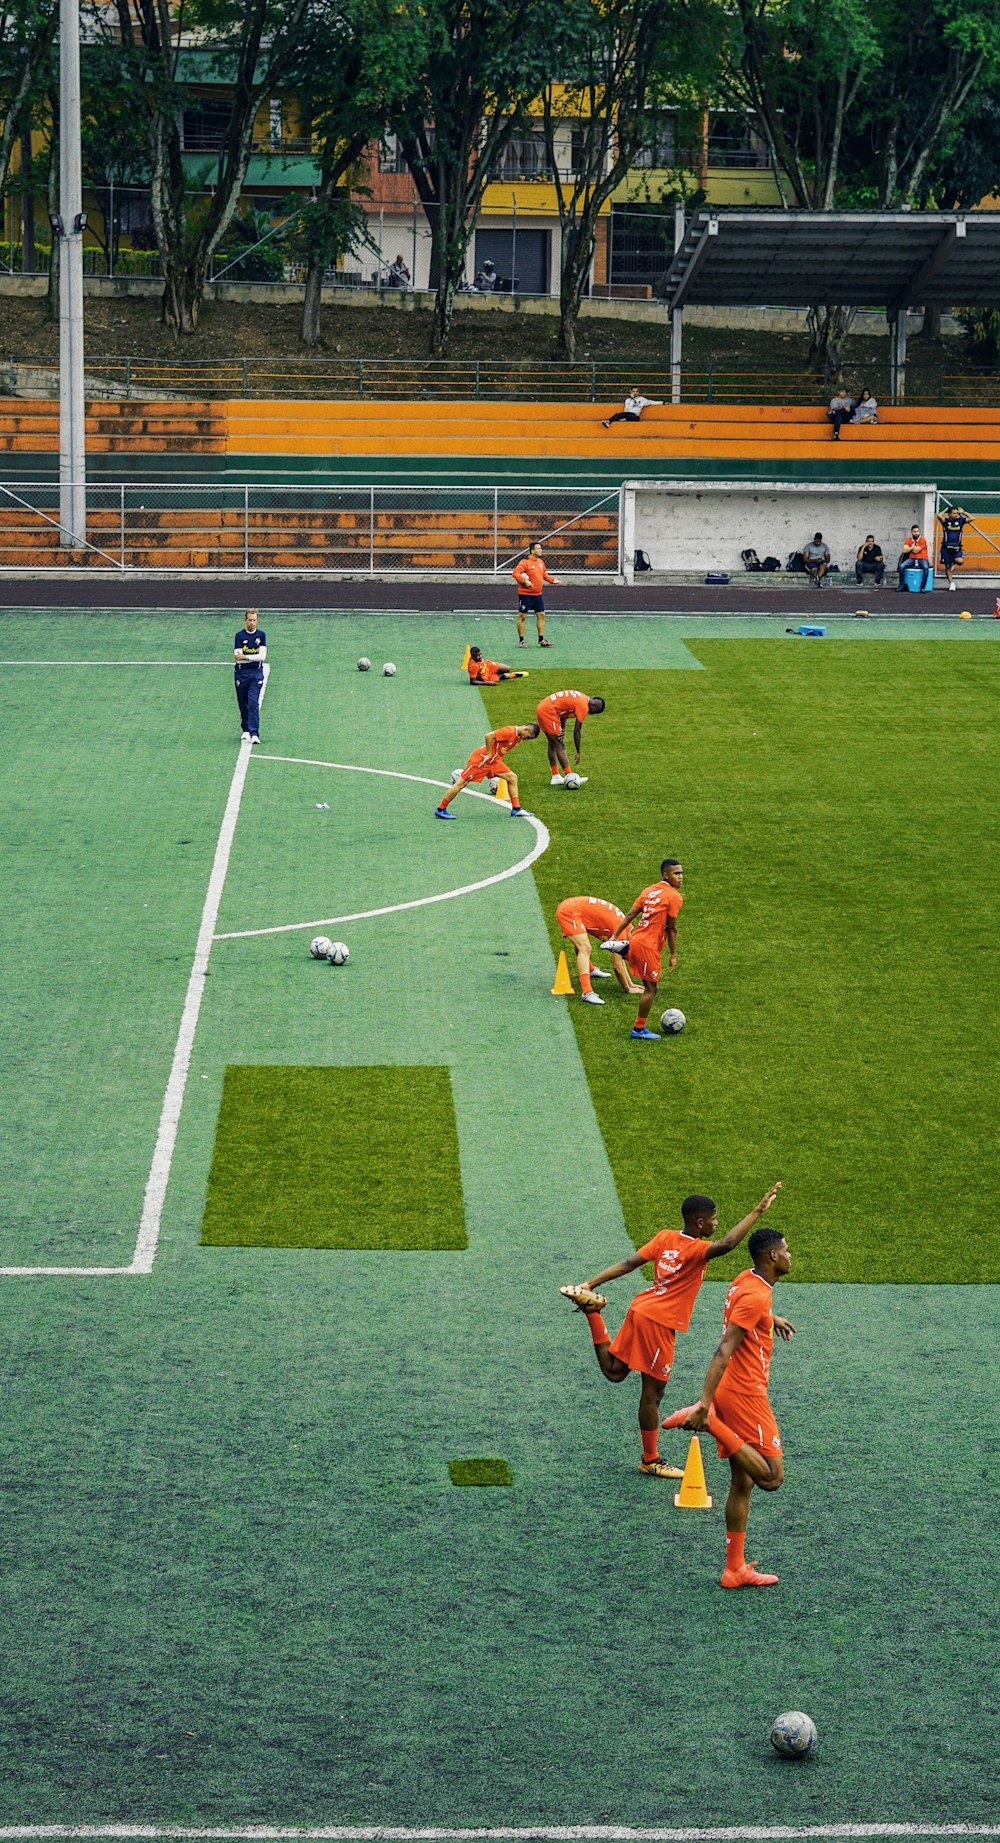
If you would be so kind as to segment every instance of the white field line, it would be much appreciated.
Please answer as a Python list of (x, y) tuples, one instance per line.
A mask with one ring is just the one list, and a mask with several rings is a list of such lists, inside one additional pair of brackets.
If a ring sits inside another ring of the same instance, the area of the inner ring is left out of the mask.
[(117, 667), (121, 666), (162, 667), (204, 667), (217, 669), (221, 665), (228, 666), (228, 661), (208, 660), (74, 660), (67, 659), (49, 660), (16, 660), (0, 659), (0, 669), (20, 667)]
[(810, 1843), (827, 1839), (1000, 1837), (1000, 1825), (961, 1823), (942, 1825), (903, 1822), (897, 1823), (707, 1827), (552, 1826), (447, 1828), (443, 1827), (347, 1826), (286, 1827), (259, 1825), (240, 1827), (189, 1827), (167, 1824), (14, 1825), (0, 1827), (0, 1843), (32, 1843), (49, 1839), (79, 1839), (84, 1843), (92, 1839), (177, 1839), (184, 1843), (309, 1843), (480, 1843), (608, 1843), (784, 1843)]
[[(0, 1276), (150, 1274), (152, 1270), (194, 1040), (204, 990), (207, 968), (252, 749), (241, 742), (218, 838), (181, 1019), (163, 1103), (135, 1249), (130, 1263), (127, 1267), (39, 1266), (0, 1267)], [(261, 700), (263, 704), (270, 667), (265, 663)]]
[[(535, 830), (535, 845), (524, 858), (509, 868), (472, 883), (422, 898), (400, 902), (369, 910), (264, 928), (223, 933), (216, 936), (217, 940), (236, 940), (313, 929), (382, 916), (435, 904), (474, 893), (520, 874), (531, 866), (548, 847), (550, 840), (548, 829), (538, 818), (532, 815), (528, 822)], [(399, 779), (435, 787), (447, 787), (449, 783), (397, 771), (364, 767), (358, 765), (267, 755), (262, 755), (261, 760), (289, 763)], [(509, 816), (509, 805), (486, 793), (472, 792), (472, 797), (485, 800)]]

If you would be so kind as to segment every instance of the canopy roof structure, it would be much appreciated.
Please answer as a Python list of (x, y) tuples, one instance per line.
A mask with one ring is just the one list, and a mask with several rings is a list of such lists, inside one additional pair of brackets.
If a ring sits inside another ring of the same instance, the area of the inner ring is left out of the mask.
[(663, 293), (671, 312), (692, 305), (761, 305), (804, 308), (812, 305), (885, 306), (890, 321), (910, 306), (1000, 306), (1000, 212), (824, 211), (737, 208), (730, 210), (699, 209), (687, 225), (664, 282)]
[(697, 210), (687, 224), (680, 206), (675, 213), (675, 252), (662, 289), (671, 319), (672, 401), (680, 401), (683, 309), (687, 306), (762, 306), (792, 308), (885, 306), (891, 337), (890, 369), (892, 402), (901, 402), (905, 393), (907, 312), (910, 307), (1000, 306), (1000, 212), (824, 211), (742, 208)]

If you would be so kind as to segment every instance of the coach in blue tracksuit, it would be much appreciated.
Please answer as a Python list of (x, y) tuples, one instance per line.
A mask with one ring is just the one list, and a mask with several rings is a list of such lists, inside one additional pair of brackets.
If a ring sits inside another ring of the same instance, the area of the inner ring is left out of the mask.
[(258, 626), (258, 609), (247, 609), (243, 629), (234, 636), (235, 688), (240, 715), (243, 743), (259, 744), (259, 702), (264, 679), (264, 665), (266, 658), (266, 635)]

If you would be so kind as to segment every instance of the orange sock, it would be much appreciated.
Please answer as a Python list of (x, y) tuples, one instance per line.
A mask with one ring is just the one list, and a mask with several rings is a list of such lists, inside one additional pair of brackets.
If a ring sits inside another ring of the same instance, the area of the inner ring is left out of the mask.
[(640, 1016), (637, 1016), (635, 1022), (635, 1028), (640, 1030), (646, 1027), (647, 1020)]
[(725, 1539), (726, 1545), (726, 1564), (727, 1569), (737, 1570), (745, 1564), (745, 1531), (727, 1531)]
[(589, 969), (586, 971), (580, 971), (580, 977), (581, 989), (583, 993), (590, 994), (592, 990), (591, 977)]
[(640, 1429), (642, 1442), (643, 1460), (648, 1463), (655, 1462), (658, 1458), (658, 1427), (651, 1430)]
[(610, 1338), (600, 1312), (596, 1311), (587, 1314), (587, 1321), (595, 1346), (610, 1344)]

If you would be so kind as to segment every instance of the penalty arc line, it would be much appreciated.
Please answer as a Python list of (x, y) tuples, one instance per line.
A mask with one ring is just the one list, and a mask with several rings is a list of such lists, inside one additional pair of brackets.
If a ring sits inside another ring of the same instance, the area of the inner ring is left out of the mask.
[[(477, 892), (520, 874), (529, 868), (548, 847), (550, 840), (548, 828), (533, 814), (528, 821), (535, 830), (536, 838), (532, 850), (515, 865), (480, 880), (429, 896), (388, 905), (378, 908), (291, 924), (223, 933), (214, 936), (215, 940), (236, 940), (294, 932), (384, 916), (435, 904)], [(446, 787), (448, 783), (399, 771), (364, 767), (357, 765), (269, 755), (261, 755), (261, 760), (319, 767), (408, 781), (435, 787)], [(508, 809), (489, 794), (473, 792), (471, 796)]]
[[(152, 1271), (200, 1008), (204, 992), (208, 964), (252, 749), (241, 744), (235, 765), (217, 843), (168, 1080), (161, 1109), (156, 1142), (146, 1188), (136, 1245), (130, 1265), (122, 1267), (46, 1266), (0, 1267), (0, 1276), (148, 1274)], [(270, 667), (264, 664), (260, 703), (264, 700)]]
[(91, 1824), (13, 1825), (0, 1827), (0, 1843), (44, 1843), (51, 1839), (79, 1839), (81, 1843), (102, 1839), (177, 1839), (181, 1843), (787, 1843), (822, 1843), (826, 1839), (917, 1838), (1000, 1838), (1000, 1825), (958, 1823), (939, 1825), (911, 1822), (862, 1824), (853, 1822), (820, 1826), (748, 1825), (721, 1827), (639, 1827), (608, 1825), (497, 1827), (308, 1826), (187, 1827), (174, 1824)]

